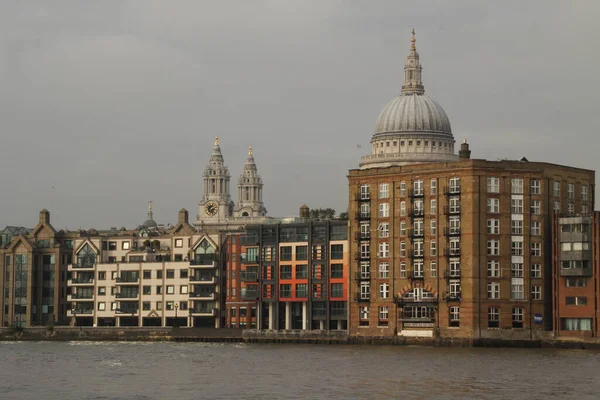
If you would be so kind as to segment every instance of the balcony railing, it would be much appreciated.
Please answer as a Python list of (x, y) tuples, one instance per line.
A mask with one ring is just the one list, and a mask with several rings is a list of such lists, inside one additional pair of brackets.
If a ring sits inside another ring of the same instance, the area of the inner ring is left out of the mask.
[(358, 293), (360, 294), (356, 294), (354, 298), (355, 302), (370, 302), (370, 294), (362, 294)]
[(560, 268), (559, 271), (560, 276), (573, 276), (586, 277), (590, 277), (593, 275), (592, 268)]
[(138, 283), (139, 281), (139, 277), (117, 277), (116, 279), (116, 283)]
[(369, 280), (370, 278), (370, 272), (362, 273), (364, 272), (356, 272), (355, 277), (356, 280)]
[(449, 215), (460, 215), (460, 206), (455, 206), (451, 207), (448, 206), (444, 207), (444, 214)]
[(446, 257), (460, 257), (461, 253), (460, 248), (447, 248), (445, 252)]
[(445, 292), (443, 296), (446, 302), (461, 301), (462, 299), (461, 293), (459, 292)]
[(259, 242), (258, 236), (254, 235), (242, 235), (240, 239), (241, 246), (242, 245), (257, 245)]
[(258, 280), (258, 274), (257, 272), (247, 271), (241, 271), (239, 277), (240, 275), (240, 280), (243, 282), (254, 282)]
[(116, 310), (115, 308), (115, 313), (120, 314), (129, 314), (133, 316), (139, 312), (139, 309), (133, 308), (117, 308)]
[(424, 251), (419, 251), (419, 252), (412, 250), (408, 252), (409, 258), (413, 259), (417, 259), (424, 258)]
[(93, 314), (94, 309), (73, 309), (75, 310), (71, 310), (71, 314), (75, 316), (80, 314), (85, 315)]
[(74, 278), (70, 280), (72, 284), (93, 284), (94, 282), (94, 278)]
[(409, 279), (412, 280), (424, 280), (424, 272), (422, 271), (411, 271), (409, 275)]
[(444, 272), (444, 277), (447, 279), (457, 279), (461, 278), (461, 273), (460, 269), (446, 269)]
[(370, 255), (364, 254), (360, 253), (356, 253), (354, 258), (355, 258), (356, 262), (357, 261), (365, 260), (364, 261), (370, 260)]
[(355, 239), (358, 240), (370, 240), (371, 237), (370, 232), (356, 232), (355, 235)]
[(94, 296), (93, 294), (81, 293), (75, 293), (70, 295), (69, 295), (71, 299), (82, 300), (86, 300), (84, 299), (90, 300), (94, 298)]
[(257, 264), (259, 261), (258, 257), (254, 257), (248, 258), (247, 256), (243, 255), (240, 258), (241, 263), (246, 264)]
[(412, 209), (409, 214), (409, 215), (411, 218), (415, 218), (424, 217), (424, 215), (425, 213), (423, 208), (418, 208), (420, 209)]
[(200, 298), (214, 300), (217, 298), (217, 293), (213, 292), (201, 291), (193, 291), (188, 294), (189, 298)]
[(116, 293), (115, 296), (116, 298), (123, 299), (134, 299), (139, 297), (139, 293)]
[(215, 279), (213, 275), (207, 275), (195, 276), (191, 275), (189, 279), (190, 282), (197, 282), (214, 283), (214, 279)]
[(456, 185), (454, 186), (448, 186), (444, 187), (443, 191), (446, 196), (457, 196), (461, 194), (461, 189), (460, 185)]
[(370, 193), (360, 193), (360, 192), (355, 194), (354, 199), (356, 201), (370, 201), (371, 199)]
[(423, 189), (419, 190), (410, 189), (409, 191), (408, 189), (408, 196), (411, 198), (417, 198), (424, 197), (424, 191)]
[(217, 259), (216, 255), (212, 254), (210, 255), (205, 255), (199, 256), (189, 261), (190, 265), (195, 266), (214, 266), (214, 265), (217, 260)]
[(451, 227), (445, 229), (445, 235), (448, 236), (459, 236), (461, 235), (461, 231), (460, 227)]
[(424, 231), (423, 229), (419, 230), (415, 230), (411, 229), (412, 230), (408, 230), (408, 236), (411, 238), (423, 237), (424, 235)]
[(371, 218), (370, 212), (368, 213), (359, 212), (355, 214), (355, 219), (360, 220), (370, 220)]
[(242, 292), (240, 297), (241, 297), (242, 300), (257, 300), (258, 298), (258, 291), (244, 291), (246, 292)]
[(215, 308), (199, 308), (195, 307), (189, 309), (189, 313), (194, 314), (201, 314), (205, 316), (213, 316), (217, 313), (215, 313)]
[(409, 297), (399, 296), (401, 297), (396, 297), (396, 301), (400, 304), (409, 303), (436, 303), (438, 300), (437, 296), (427, 297)]
[(75, 263), (73, 264), (71, 264), (73, 269), (91, 269), (95, 268), (96, 264), (94, 263), (87, 263), (83, 264)]

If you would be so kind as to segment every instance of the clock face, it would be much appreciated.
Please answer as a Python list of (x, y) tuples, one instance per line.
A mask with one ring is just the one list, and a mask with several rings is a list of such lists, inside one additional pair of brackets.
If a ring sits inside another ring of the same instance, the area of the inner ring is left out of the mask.
[(213, 216), (217, 214), (218, 210), (218, 205), (213, 202), (211, 202), (207, 204), (205, 208), (207, 214), (211, 216)]

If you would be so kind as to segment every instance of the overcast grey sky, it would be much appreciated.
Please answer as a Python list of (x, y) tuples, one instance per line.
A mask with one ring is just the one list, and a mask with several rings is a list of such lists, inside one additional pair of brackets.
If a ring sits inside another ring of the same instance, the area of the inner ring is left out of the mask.
[(165, 1), (161, 0), (117, 1), (0, 0), (0, 225), (35, 226), (39, 209), (49, 208), (56, 229), (133, 227), (144, 221), (147, 201), (154, 200), (155, 219), (163, 223), (175, 223), (178, 209), (186, 207), (194, 219), (202, 192), (202, 174), (217, 134), (235, 186), (250, 144), (265, 184), (264, 197), (270, 216), (296, 215), (299, 205), (347, 209), (347, 170), (357, 167), (360, 156), (369, 153), (368, 145), (379, 111), (400, 92), (411, 27), (416, 29), (426, 91), (446, 109), (457, 141), (468, 137), (475, 158), (526, 158), (600, 170), (598, 123), (599, 116), (600, 2), (556, 0), (521, 1), (447, 0), (432, 1), (364, 0)]

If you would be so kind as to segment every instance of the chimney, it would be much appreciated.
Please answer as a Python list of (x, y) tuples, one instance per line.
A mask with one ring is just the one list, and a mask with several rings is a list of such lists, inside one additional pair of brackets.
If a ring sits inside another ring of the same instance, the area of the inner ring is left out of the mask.
[(459, 153), (459, 159), (461, 160), (470, 159), (470, 156), (471, 152), (469, 148), (469, 144), (468, 144), (466, 139), (463, 139)]
[(302, 205), (300, 208), (300, 218), (309, 218), (310, 214), (310, 210), (308, 206), (306, 205)]
[(44, 209), (40, 211), (39, 216), (39, 223), (42, 224), (50, 224), (50, 214), (48, 210)]
[(188, 211), (184, 208), (183, 208), (179, 211), (178, 218), (178, 222), (181, 223), (188, 223), (189, 217)]

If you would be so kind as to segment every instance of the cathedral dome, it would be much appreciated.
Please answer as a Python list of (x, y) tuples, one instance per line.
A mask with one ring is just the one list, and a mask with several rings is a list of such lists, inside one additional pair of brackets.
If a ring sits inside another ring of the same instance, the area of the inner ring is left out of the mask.
[(380, 114), (377, 120), (375, 132), (375, 136), (388, 134), (409, 133), (414, 133), (414, 132), (452, 135), (450, 121), (442, 107), (434, 100), (424, 94), (401, 94), (386, 105)]

